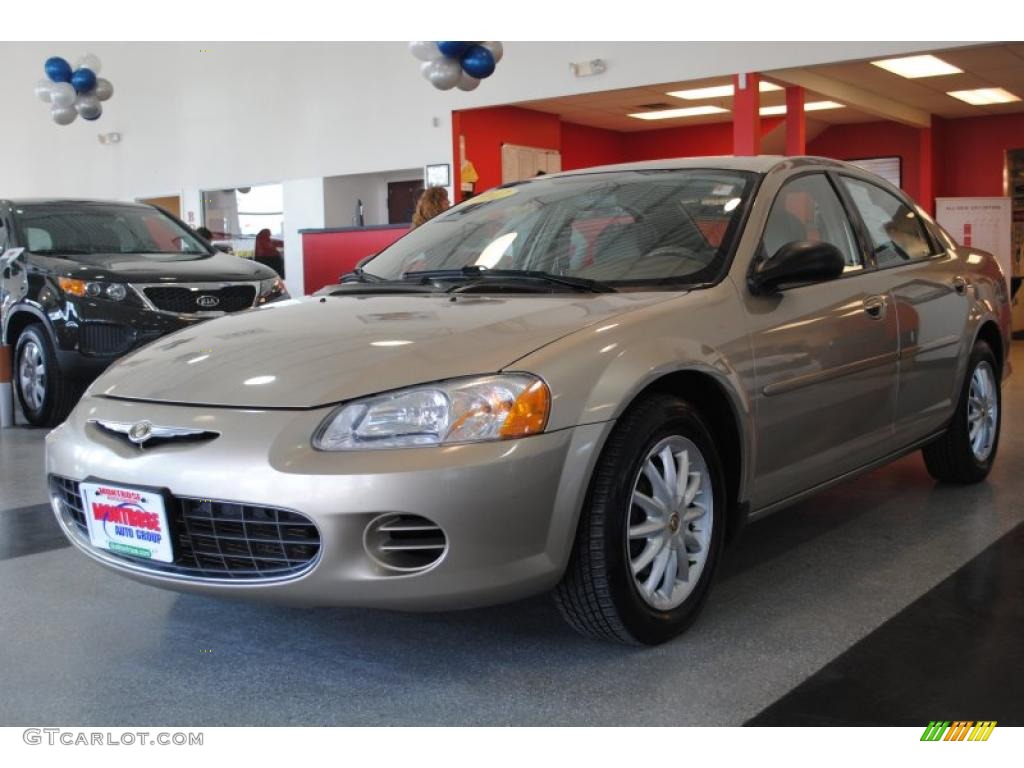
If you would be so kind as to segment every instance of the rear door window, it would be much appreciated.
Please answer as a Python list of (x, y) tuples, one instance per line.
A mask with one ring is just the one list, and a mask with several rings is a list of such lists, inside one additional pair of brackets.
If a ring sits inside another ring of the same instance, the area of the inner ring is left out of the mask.
[(925, 233), (919, 214), (898, 197), (876, 185), (862, 180), (844, 176), (842, 182), (848, 192), (868, 231), (876, 262), (879, 267), (893, 266), (929, 258), (933, 255), (932, 245)]

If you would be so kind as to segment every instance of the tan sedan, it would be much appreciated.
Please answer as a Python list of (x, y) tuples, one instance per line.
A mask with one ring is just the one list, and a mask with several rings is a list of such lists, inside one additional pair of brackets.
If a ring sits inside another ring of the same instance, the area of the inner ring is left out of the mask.
[(122, 360), (96, 381), (69, 419), (46, 439), (53, 509), (71, 542), (112, 570), (160, 587), (294, 602), (438, 610), (498, 603), (551, 589), (568, 622), (584, 633), (629, 643), (661, 643), (686, 628), (706, 599), (723, 546), (747, 521), (919, 448), (937, 480), (976, 483), (989, 473), (999, 441), (1001, 380), (1008, 374), (1009, 308), (1006, 279), (992, 255), (959, 246), (901, 191), (849, 165), (822, 158), (712, 158), (610, 167), (544, 177), (479, 195), (412, 232), (322, 294), (218, 319), (159, 340)]

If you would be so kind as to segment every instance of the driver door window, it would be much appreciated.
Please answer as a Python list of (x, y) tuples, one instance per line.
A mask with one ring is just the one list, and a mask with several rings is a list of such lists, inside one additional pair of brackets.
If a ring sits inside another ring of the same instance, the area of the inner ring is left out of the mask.
[(772, 256), (785, 244), (796, 241), (826, 242), (835, 246), (843, 256), (847, 272), (863, 269), (862, 256), (857, 246), (850, 222), (835, 191), (827, 178), (822, 174), (811, 174), (798, 177), (786, 183), (776, 197), (766, 224), (762, 242), (764, 258)]

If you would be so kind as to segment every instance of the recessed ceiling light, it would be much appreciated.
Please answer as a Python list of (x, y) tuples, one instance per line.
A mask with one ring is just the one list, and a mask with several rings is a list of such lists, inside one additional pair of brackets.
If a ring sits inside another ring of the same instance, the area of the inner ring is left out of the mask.
[[(732, 84), (726, 85), (667, 92), (667, 95), (687, 100), (696, 100), (714, 98), (730, 97), (734, 95), (734, 89)], [(764, 92), (777, 91), (782, 90), (782, 87), (766, 81), (759, 82), (759, 91)]]
[(948, 95), (972, 105), (984, 105), (1006, 103), (1020, 101), (1020, 98), (1002, 88), (981, 88), (977, 89), (953, 91), (948, 92)]
[[(840, 108), (842, 108), (846, 105), (832, 101), (805, 102), (804, 111), (817, 111)], [(786, 113), (786, 105), (779, 105), (775, 106), (769, 106), (760, 108), (759, 112), (761, 116), (781, 115)]]
[(710, 105), (692, 107), (650, 111), (646, 112), (634, 113), (627, 115), (633, 118), (648, 120), (656, 120), (697, 116), (724, 113), (729, 112), (726, 109)]
[(962, 70), (932, 55), (918, 55), (913, 56), (881, 60), (870, 62), (874, 65), (903, 77), (911, 79), (962, 73)]

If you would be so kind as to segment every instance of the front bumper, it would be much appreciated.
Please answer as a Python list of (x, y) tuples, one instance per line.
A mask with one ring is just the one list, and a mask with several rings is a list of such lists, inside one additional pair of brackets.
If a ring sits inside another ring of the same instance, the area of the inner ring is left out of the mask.
[[(82, 401), (67, 421), (47, 436), (47, 472), (74, 481), (101, 480), (116, 484), (167, 488), (174, 496), (221, 500), (293, 510), (311, 519), (319, 530), (322, 547), (314, 566), (293, 578), (271, 581), (221, 581), (162, 573), (91, 546), (63, 517), (56, 502), (57, 518), (75, 546), (104, 565), (143, 582), (184, 591), (264, 598), (293, 604), (359, 605), (411, 610), (463, 608), (505, 602), (552, 588), (560, 578), (567, 563), (590, 473), (610, 423), (592, 424), (513, 441), (470, 445), (345, 453), (324, 453), (311, 448), (310, 436), (331, 410), (249, 410), (147, 403), (89, 397)], [(388, 513), (420, 515), (440, 526), (448, 541), (444, 556), (430, 568), (410, 574), (384, 568), (367, 552), (363, 534), (372, 521)], [(167, 443), (144, 451), (89, 422), (94, 419), (190, 427), (221, 433), (216, 439), (197, 443)]]

